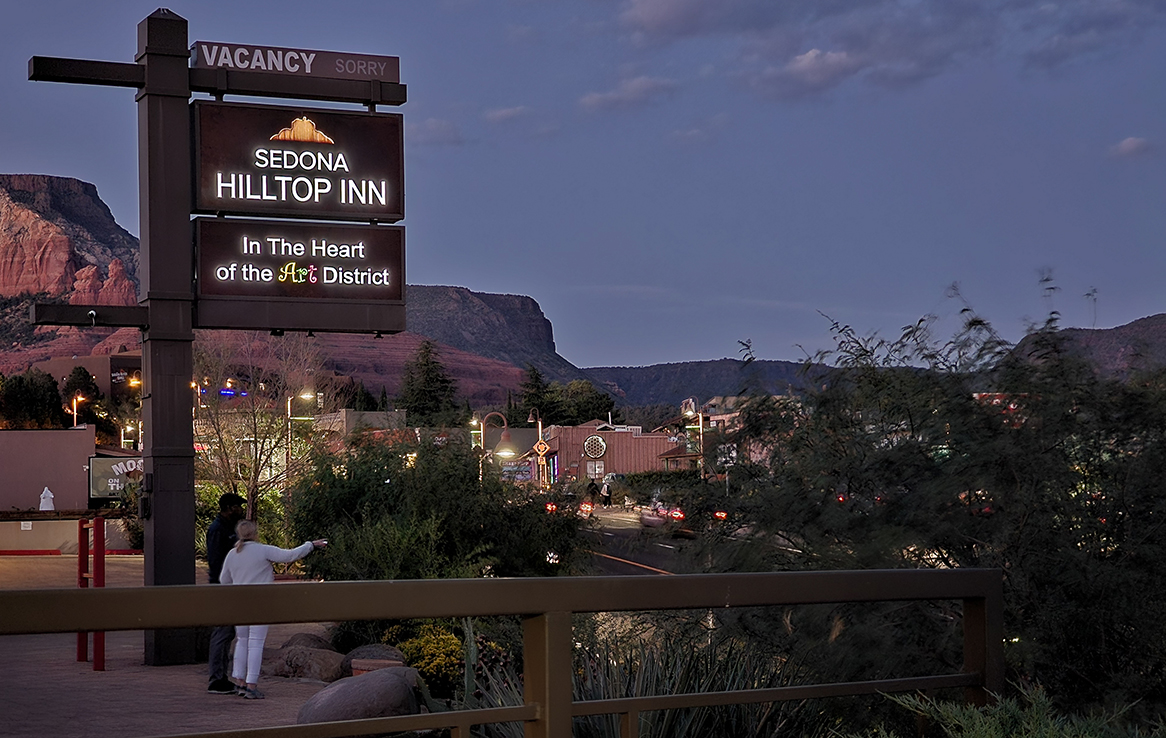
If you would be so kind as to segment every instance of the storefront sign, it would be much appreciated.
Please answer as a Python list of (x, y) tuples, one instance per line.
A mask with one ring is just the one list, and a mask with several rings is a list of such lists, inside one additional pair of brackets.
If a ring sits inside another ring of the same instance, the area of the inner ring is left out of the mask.
[(286, 107), (231, 104), (198, 100), (194, 105), (195, 157), (195, 212), (281, 216), (394, 222), (404, 217), (403, 122), (400, 114), (345, 112)]
[(399, 57), (365, 55), (240, 44), (196, 41), (191, 48), (192, 67), (256, 72), (336, 79), (363, 80), (376, 80), (392, 83), (400, 83)]
[(139, 457), (89, 457), (89, 498), (111, 498), (124, 497), (131, 485), (140, 483), (143, 473), (143, 459)]
[(304, 224), (282, 221), (204, 218), (196, 220), (198, 327), (389, 332), (402, 330), (405, 292), (403, 226), (365, 226), (330, 224)]

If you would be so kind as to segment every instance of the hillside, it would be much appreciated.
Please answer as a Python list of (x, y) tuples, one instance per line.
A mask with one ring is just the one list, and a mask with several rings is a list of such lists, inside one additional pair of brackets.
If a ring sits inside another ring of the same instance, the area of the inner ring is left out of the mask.
[(771, 394), (783, 394), (800, 386), (800, 374), (803, 364), (783, 361), (756, 360), (747, 366), (744, 361), (725, 358), (717, 360), (663, 364), (641, 367), (596, 367), (584, 369), (588, 377), (617, 397), (620, 404), (638, 405), (657, 404), (679, 405), (686, 398), (695, 397), (702, 403), (715, 396), (737, 395), (752, 389)]
[[(691, 396), (703, 402), (712, 397), (739, 394), (746, 386), (779, 395), (800, 386), (801, 363), (758, 360), (749, 365), (729, 358), (638, 367), (576, 367), (557, 353), (552, 325), (533, 296), (478, 293), (462, 287), (411, 285), (407, 287), (407, 332), (379, 339), (358, 335), (318, 335), (329, 369), (361, 381), (370, 391), (396, 393), (403, 368), (424, 336), (438, 343), (439, 352), (466, 399), (475, 405), (500, 404), (518, 393), (526, 365), (536, 366), (549, 381), (588, 379), (611, 393), (621, 405), (677, 404)], [(84, 304), (130, 305), (137, 301), (138, 240), (116, 224), (92, 185), (73, 179), (35, 175), (0, 175), (0, 348), (0, 373), (13, 374), (47, 358), (131, 350), (141, 347), (137, 329), (34, 328), (27, 323), (28, 307), (35, 299)], [(1166, 315), (1155, 315), (1107, 330), (1064, 329), (1067, 344), (1107, 375), (1124, 377), (1139, 369), (1166, 366)]]

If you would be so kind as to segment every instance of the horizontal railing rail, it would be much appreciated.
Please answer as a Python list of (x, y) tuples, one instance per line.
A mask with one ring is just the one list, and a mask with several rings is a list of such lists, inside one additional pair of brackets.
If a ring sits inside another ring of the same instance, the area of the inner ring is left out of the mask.
[[(957, 687), (965, 688), (968, 699), (982, 703), (1003, 687), (1002, 573), (997, 569), (796, 572), (635, 577), (587, 577), (359, 582), (316, 582), (270, 585), (152, 587), (93, 590), (40, 590), (0, 591), (0, 635), (88, 631), (151, 630), (226, 624), (259, 624), (522, 615), (524, 627), (524, 705), (411, 716), (184, 735), (188, 736), (322, 738), (448, 727), (455, 738), (466, 738), (471, 724), (523, 721), (526, 735), (535, 738), (567, 738), (574, 716), (617, 714), (621, 719), (621, 736), (638, 736), (638, 714), (645, 711)], [(573, 702), (571, 614), (581, 613), (895, 601), (960, 600), (963, 604), (964, 665), (960, 673), (901, 679)]]

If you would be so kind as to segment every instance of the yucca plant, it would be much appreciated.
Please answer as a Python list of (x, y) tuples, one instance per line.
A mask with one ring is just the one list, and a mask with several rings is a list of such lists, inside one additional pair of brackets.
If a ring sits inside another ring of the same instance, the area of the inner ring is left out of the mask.
[[(760, 655), (736, 640), (694, 642), (665, 637), (650, 641), (641, 637), (608, 637), (575, 649), (573, 691), (575, 701), (779, 687), (789, 684), (801, 670), (787, 660)], [(756, 738), (786, 734), (809, 735), (815, 732), (805, 703), (778, 703), (657, 711), (640, 715), (640, 735), (646, 738), (704, 738), (711, 735)], [(474, 689), (467, 694), (466, 707), (481, 708), (522, 704), (522, 675), (513, 665), (502, 664), (475, 670)], [(614, 715), (575, 718), (573, 734), (579, 738), (619, 738), (619, 718)], [(480, 725), (475, 734), (490, 738), (521, 738), (522, 724)], [(467, 663), (472, 663), (467, 649)]]

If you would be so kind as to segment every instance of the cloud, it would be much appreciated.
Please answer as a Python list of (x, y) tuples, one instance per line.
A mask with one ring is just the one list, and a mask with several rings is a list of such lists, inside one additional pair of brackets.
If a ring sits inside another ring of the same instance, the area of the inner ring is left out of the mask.
[(1153, 146), (1147, 139), (1136, 137), (1128, 137), (1117, 144), (1111, 147), (1109, 151), (1112, 156), (1119, 158), (1133, 158), (1146, 155), (1152, 152)]
[(464, 143), (464, 139), (458, 127), (453, 122), (434, 118), (430, 118), (418, 123), (408, 123), (407, 128), (407, 139), (410, 143), (425, 145), (460, 145)]
[(580, 104), (586, 109), (593, 111), (609, 110), (633, 107), (657, 102), (671, 96), (677, 88), (677, 84), (674, 80), (645, 76), (639, 76), (634, 78), (622, 80), (614, 90), (602, 93), (594, 92), (587, 94), (580, 99)]
[(777, 2), (770, 0), (671, 0), (629, 0), (620, 16), (621, 23), (646, 37), (657, 41), (668, 41), (678, 38), (716, 33), (749, 31), (761, 27), (768, 27), (781, 20), (791, 6), (804, 5), (802, 1)]
[(496, 109), (486, 111), (484, 116), (487, 121), (493, 123), (504, 123), (527, 115), (531, 110), (525, 106), (516, 106), (516, 107)]
[(715, 39), (728, 43), (736, 53), (728, 73), (768, 96), (786, 99), (823, 94), (849, 79), (882, 86), (904, 86), (924, 81), (970, 59), (994, 55), (1008, 56), (1030, 67), (1049, 69), (1091, 54), (1126, 47), (1147, 29), (1166, 23), (1166, 3), (1157, 0), (816, 0), (624, 0), (618, 15), (619, 27), (641, 44), (668, 45), (695, 39)]
[(861, 71), (866, 65), (862, 60), (844, 51), (832, 51), (824, 52), (816, 48), (795, 57), (782, 67), (769, 67), (753, 77), (753, 84), (778, 96), (791, 98), (816, 93), (836, 86)]

